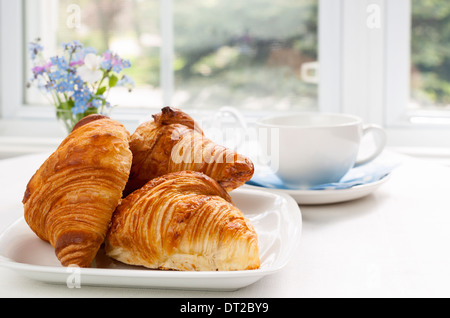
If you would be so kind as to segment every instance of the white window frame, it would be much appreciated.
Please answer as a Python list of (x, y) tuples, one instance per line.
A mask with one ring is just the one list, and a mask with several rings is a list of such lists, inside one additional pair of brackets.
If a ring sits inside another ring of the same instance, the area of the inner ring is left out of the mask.
[[(411, 41), (411, 0), (339, 0), (341, 13), (341, 27), (340, 31), (341, 51), (341, 72), (340, 76), (342, 89), (340, 99), (342, 112), (352, 113), (360, 116), (367, 122), (378, 124), (384, 126), (388, 134), (388, 145), (402, 152), (415, 155), (419, 152), (426, 153), (428, 157), (435, 157), (448, 156), (448, 148), (450, 148), (450, 112), (440, 111), (413, 111), (407, 108), (410, 102), (410, 67)], [(374, 5), (380, 7), (380, 28), (370, 28), (367, 24), (367, 20), (372, 12), (368, 9)]]
[[(433, 123), (432, 119), (437, 116), (440, 120), (447, 118), (449, 113), (429, 113), (408, 111), (406, 106), (409, 102), (410, 0), (319, 0), (319, 54), (320, 66), (319, 109), (323, 112), (344, 112), (359, 115), (367, 122), (383, 125), (388, 133), (389, 145), (395, 147), (450, 147), (450, 130), (446, 124)], [(23, 102), (24, 83), (23, 74), (23, 48), (22, 37), (23, 33), (22, 16), (23, 12), (22, 1), (0, 0), (0, 126), (8, 122), (34, 124), (36, 118), (41, 119), (41, 125), (47, 125), (54, 117), (54, 113), (50, 107), (26, 107)], [(167, 18), (161, 20), (161, 32), (164, 39), (161, 54), (162, 65), (161, 82), (163, 92), (163, 105), (170, 105), (174, 88), (172, 62), (174, 54), (173, 49), (172, 0), (161, 0), (161, 15)], [(116, 116), (121, 119), (136, 124), (138, 120), (150, 116), (153, 110), (145, 109), (126, 109), (117, 111)], [(367, 10), (370, 5), (378, 5), (381, 9), (381, 27), (373, 29), (366, 26), (366, 22), (369, 14)], [(421, 119), (426, 119), (427, 124), (414, 124)]]
[(450, 112), (437, 110), (429, 111), (407, 109), (411, 99), (410, 82), (411, 46), (411, 0), (401, 0), (391, 1), (385, 0), (386, 29), (385, 34), (385, 75), (384, 79), (385, 85), (385, 125), (389, 128), (391, 138), (397, 145), (401, 145), (408, 152), (415, 153), (414, 147), (426, 148), (425, 152), (429, 152), (431, 156), (438, 157), (444, 155), (448, 156), (448, 150), (450, 146)]
[[(2, 30), (11, 29), (15, 30), (15, 35), (5, 32), (5, 41), (10, 44), (2, 46), (4, 52), (0, 52), (4, 56), (5, 66), (15, 72), (15, 76), (1, 85), (2, 90), (8, 92), (2, 97), (0, 106), (1, 110), (0, 115), (2, 119), (54, 119), (55, 115), (51, 107), (31, 105), (25, 105), (23, 100), (25, 79), (23, 77), (25, 61), (23, 55), (24, 44), (21, 37), (26, 31), (22, 23), (23, 9), (23, 1), (16, 1), (0, 0), (0, 14)], [(160, 0), (160, 11), (162, 17), (160, 27), (161, 37), (163, 38), (161, 50), (161, 81), (162, 101), (161, 106), (171, 105), (174, 94), (174, 71), (172, 62), (174, 57), (173, 0)], [(135, 122), (147, 117), (151, 113), (159, 111), (161, 109), (137, 108), (124, 108), (115, 110), (114, 116), (119, 119)], [(338, 33), (340, 20), (338, 15), (333, 15), (321, 21), (327, 21), (320, 29), (322, 33), (321, 38), (330, 33)], [(336, 57), (332, 54), (322, 54), (321, 59), (330, 62), (321, 69), (326, 72), (329, 67), (329, 83), (333, 82), (333, 76), (336, 80), (340, 73), (332, 61)], [(36, 12), (37, 19), (31, 19), (33, 35), (53, 31), (51, 30), (39, 30), (43, 27), (38, 19), (49, 19), (44, 17), (48, 12)], [(322, 46), (329, 47), (322, 52), (339, 51), (338, 42), (323, 41)], [(323, 110), (328, 111), (339, 112), (338, 104), (329, 103)], [(334, 6), (334, 1), (324, 0), (319, 0), (320, 6), (330, 6), (339, 10), (339, 6)], [(318, 93), (326, 99), (335, 100), (339, 97), (333, 98), (331, 93)], [(1, 72), (0, 76), (7, 77), (9, 72)], [(320, 10), (321, 15), (331, 10)], [(335, 94), (340, 94), (339, 90), (335, 89)], [(39, 6), (36, 6), (36, 11), (39, 11)], [(28, 37), (33, 36), (28, 33)]]
[[(0, 0), (0, 26), (1, 30), (0, 37), (0, 90), (2, 93), (0, 97), (0, 119), (7, 120), (27, 120), (32, 119), (51, 120), (55, 120), (55, 113), (52, 107), (48, 106), (30, 105), (26, 105), (24, 99), (24, 93), (26, 82), (24, 66), (27, 64), (26, 59), (28, 55), (22, 53), (28, 48), (24, 47), (23, 36), (26, 31), (24, 28), (23, 21), (24, 12), (23, 1), (16, 1)], [(163, 75), (161, 81), (162, 90), (166, 92), (163, 97), (163, 104), (170, 105), (170, 97), (173, 91), (173, 78), (170, 60), (173, 56), (173, 50), (171, 46), (173, 42), (173, 31), (171, 25), (171, 21), (167, 19), (162, 19), (161, 26), (161, 32), (165, 36), (165, 40), (161, 49), (162, 71)], [(134, 122), (147, 116), (151, 109), (129, 108), (124, 110), (119, 109), (114, 113), (122, 120), (127, 120)], [(166, 12), (170, 12), (172, 0), (161, 0), (161, 14), (171, 17)], [(42, 25), (37, 19), (33, 22), (33, 28), (38, 28)], [(46, 12), (36, 13), (42, 19)], [(52, 30), (43, 30), (35, 33), (44, 33)]]
[(0, 102), (0, 116), (3, 118), (13, 118), (17, 113), (22, 103), (21, 99), (23, 95), (22, 70), (21, 60), (22, 52), (22, 30), (21, 19), (17, 19), (22, 16), (21, 5), (20, 1), (10, 1), (0, 0), (0, 72), (1, 70), (0, 79), (1, 91)]

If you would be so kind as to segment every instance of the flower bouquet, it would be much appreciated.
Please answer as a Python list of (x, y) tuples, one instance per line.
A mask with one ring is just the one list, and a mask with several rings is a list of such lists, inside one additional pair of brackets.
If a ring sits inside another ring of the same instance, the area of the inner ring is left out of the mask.
[(39, 40), (29, 43), (29, 50), (33, 66), (32, 71), (33, 75), (27, 87), (34, 85), (48, 98), (50, 103), (56, 107), (57, 118), (64, 123), (66, 129), (69, 134), (80, 119), (92, 114), (101, 114), (108, 115), (112, 107), (107, 99), (110, 89), (117, 86), (126, 86), (131, 91), (134, 86), (134, 81), (128, 76), (119, 74), (124, 70), (131, 67), (131, 63), (110, 51), (107, 51), (101, 55), (97, 55), (97, 51), (93, 48), (84, 48), (83, 44), (77, 41), (62, 44), (63, 54), (46, 60), (43, 55), (44, 49)]

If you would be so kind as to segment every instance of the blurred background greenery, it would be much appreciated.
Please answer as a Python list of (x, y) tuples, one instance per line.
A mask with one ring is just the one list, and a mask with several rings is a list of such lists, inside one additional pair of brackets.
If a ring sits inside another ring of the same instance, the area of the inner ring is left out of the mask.
[[(317, 104), (317, 84), (301, 80), (301, 65), (317, 60), (317, 0), (248, 0), (244, 1), (232, 0), (173, 0), (175, 58), (173, 66), (175, 71), (175, 101), (179, 107), (207, 108), (212, 109), (227, 106), (236, 106), (242, 109), (276, 109), (315, 108)], [(101, 51), (110, 48), (130, 60), (133, 67), (126, 73), (134, 78), (138, 87), (158, 90), (160, 83), (160, 9), (158, 0), (59, 0), (60, 16), (58, 38), (58, 43), (67, 42), (76, 39)], [(73, 31), (65, 27), (68, 6), (75, 3), (80, 6), (82, 14), (82, 27)]]
[[(173, 62), (175, 85), (173, 104), (180, 107), (215, 109), (224, 106), (235, 106), (243, 110), (278, 110), (317, 109), (318, 82), (305, 81), (301, 74), (302, 65), (318, 60), (318, 0), (191, 0), (187, 1), (173, 0), (174, 38), (175, 58)], [(160, 0), (24, 0), (42, 2), (42, 7), (55, 2), (59, 16), (57, 24), (57, 42), (61, 43), (78, 39), (88, 46), (93, 46), (101, 52), (109, 48), (132, 61), (132, 67), (127, 73), (136, 80), (137, 90), (131, 95), (123, 95), (119, 102), (123, 106), (160, 106), (162, 98), (160, 83), (160, 51), (162, 43), (160, 28)], [(450, 6), (447, 0), (411, 0), (412, 8), (411, 53), (411, 108), (450, 108)], [(77, 28), (67, 28), (68, 6), (77, 4), (81, 10), (81, 26)]]
[(429, 108), (450, 108), (450, 3), (446, 0), (412, 0), (412, 25), (411, 48), (411, 88), (413, 103), (416, 107)]

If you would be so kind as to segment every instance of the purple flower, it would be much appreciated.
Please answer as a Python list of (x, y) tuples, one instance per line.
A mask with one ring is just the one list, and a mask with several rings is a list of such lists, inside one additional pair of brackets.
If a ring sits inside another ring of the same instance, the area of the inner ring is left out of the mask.
[(103, 55), (104, 59), (102, 63), (102, 68), (108, 71), (114, 71), (115, 73), (119, 73), (124, 69), (131, 67), (131, 64), (129, 60), (125, 60), (121, 58), (118, 54), (115, 54), (110, 51), (106, 51)]
[(35, 66), (32, 70), (33, 73), (35, 77), (36, 77), (43, 74), (46, 70), (46, 67), (44, 66)]
[(105, 60), (111, 60), (112, 56), (112, 55), (111, 51), (107, 50), (103, 55)]
[(42, 66), (37, 66), (33, 67), (32, 72), (33, 70), (34, 75), (40, 75), (45, 72), (49, 72), (52, 65), (51, 63), (48, 63)]
[[(121, 85), (130, 88), (134, 86), (134, 82), (129, 76), (122, 76), (119, 81), (116, 80), (120, 77), (112, 73), (119, 73), (124, 69), (131, 67), (130, 61), (123, 59), (118, 55), (108, 50), (103, 54), (97, 54), (97, 50), (93, 48), (84, 48), (83, 44), (77, 41), (62, 44), (64, 51), (62, 55), (52, 57), (44, 65), (41, 61), (43, 60), (42, 53), (44, 49), (37, 40), (28, 46), (34, 64), (32, 68), (33, 77), (30, 80), (28, 87), (34, 84), (45, 93), (52, 94), (56, 103), (66, 103), (70, 102), (73, 106), (72, 111), (73, 115), (84, 114), (90, 109), (99, 108), (110, 108), (111, 104), (105, 98), (107, 92), (113, 87), (117, 85)], [(86, 68), (91, 74), (87, 75)], [(109, 81), (102, 81), (105, 79), (109, 79)], [(54, 105), (58, 107), (61, 105)]]
[(84, 60), (76, 60), (78, 61), (74, 61), (70, 62), (69, 66), (72, 67), (76, 66), (80, 66), (84, 65)]
[(112, 64), (112, 60), (111, 62), (112, 55), (110, 51), (108, 51), (103, 54), (104, 59), (101, 65), (101, 67), (104, 69), (108, 71), (112, 69), (113, 65)]

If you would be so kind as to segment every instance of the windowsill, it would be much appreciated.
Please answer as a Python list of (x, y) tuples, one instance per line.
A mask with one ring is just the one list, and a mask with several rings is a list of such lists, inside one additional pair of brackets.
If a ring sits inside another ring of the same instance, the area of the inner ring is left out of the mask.
[[(53, 152), (66, 136), (63, 129), (57, 121), (53, 110), (49, 107), (31, 106), (33, 107), (21, 107), (15, 119), (0, 119), (0, 160), (20, 156), (38, 153), (42, 153)], [(122, 123), (129, 132), (132, 134), (141, 123), (151, 119), (153, 114), (159, 113), (160, 109), (124, 108), (113, 112), (111, 118), (117, 120)], [(207, 122), (214, 115), (215, 111), (199, 110), (189, 110), (188, 112), (199, 124)], [(244, 115), (249, 122), (254, 122), (258, 116), (254, 112)], [(269, 113), (262, 112), (257, 114), (263, 117)]]
[(49, 120), (27, 120), (23, 119), (7, 120), (0, 120), (0, 159), (10, 158), (12, 157), (37, 153), (53, 151), (62, 140), (64, 137), (64, 133), (55, 121)]
[[(39, 117), (23, 116), (13, 119), (0, 119), (0, 160), (13, 157), (38, 153), (53, 152), (66, 136), (63, 129), (54, 117), (45, 114)], [(120, 120), (129, 131), (134, 131), (142, 120), (138, 120), (138, 117), (128, 116), (128, 118), (122, 118)]]
[(438, 164), (445, 165), (450, 167), (450, 151), (448, 148), (438, 147), (440, 148), (428, 147), (394, 147), (396, 148), (391, 148), (391, 150), (414, 158), (421, 159)]
[[(53, 152), (64, 138), (65, 134), (56, 119), (53, 109), (49, 107), (21, 107), (15, 119), (0, 119), (0, 159), (38, 153)], [(388, 147), (400, 153), (427, 160), (450, 165), (450, 130), (447, 125), (411, 124), (403, 124), (397, 125), (388, 125), (386, 129), (388, 136)], [(153, 114), (158, 113), (161, 109), (151, 108), (122, 108), (114, 111), (111, 117), (121, 122), (129, 132), (133, 133), (142, 122), (149, 120)], [(199, 124), (208, 123), (216, 111), (200, 110), (186, 110)], [(271, 112), (254, 112), (242, 113), (247, 121), (251, 126), (258, 118), (275, 114)]]

